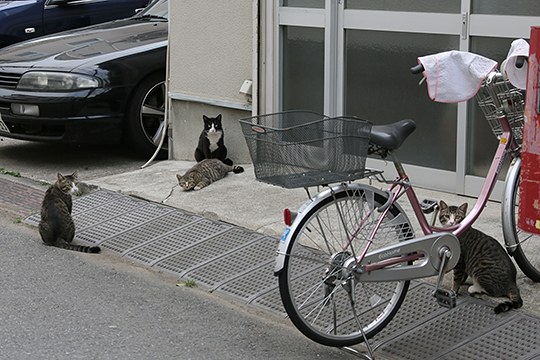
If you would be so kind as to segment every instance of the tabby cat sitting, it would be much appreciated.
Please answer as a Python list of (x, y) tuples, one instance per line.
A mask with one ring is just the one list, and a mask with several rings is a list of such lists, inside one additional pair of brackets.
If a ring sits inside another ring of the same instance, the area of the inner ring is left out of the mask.
[(182, 176), (177, 174), (176, 176), (179, 184), (184, 190), (199, 190), (209, 185), (214, 182), (223, 178), (230, 172), (237, 173), (241, 173), (245, 170), (240, 166), (233, 166), (225, 164), (220, 160), (216, 159), (205, 159), (196, 164)]
[[(506, 297), (510, 300), (498, 304), (494, 309), (495, 313), (506, 312), (513, 308), (520, 308), (523, 303), (516, 281), (517, 271), (512, 261), (503, 247), (497, 240), (480, 231), (471, 227), (458, 237), (461, 249), (460, 259), (454, 269), (454, 277), (453, 290), (457, 293), (469, 275), (474, 283), (467, 289), (471, 295), (483, 293), (493, 297)], [(450, 206), (441, 200), (439, 204), (440, 209), (439, 220), (443, 226), (451, 226), (460, 222), (465, 218), (467, 211), (467, 203), (458, 206)]]
[(198, 145), (195, 151), (195, 160), (199, 162), (205, 159), (218, 159), (229, 165), (233, 165), (233, 161), (227, 158), (227, 149), (224, 143), (224, 133), (222, 125), (222, 117), (220, 113), (218, 116), (213, 118), (203, 115), (204, 126), (199, 138)]
[(41, 205), (41, 219), (38, 227), (41, 237), (45, 244), (65, 249), (88, 253), (98, 253), (101, 249), (95, 245), (91, 247), (71, 244), (75, 234), (75, 226), (71, 215), (72, 209), (72, 194), (78, 192), (78, 175), (76, 170), (73, 174), (64, 176), (58, 172), (56, 182), (48, 188)]

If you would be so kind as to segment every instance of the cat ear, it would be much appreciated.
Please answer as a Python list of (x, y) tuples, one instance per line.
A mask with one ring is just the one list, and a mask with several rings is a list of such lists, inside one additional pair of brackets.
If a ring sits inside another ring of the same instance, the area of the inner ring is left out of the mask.
[(64, 180), (65, 178), (62, 174), (58, 173), (57, 174), (57, 179), (60, 181)]
[(71, 176), (76, 179), (78, 178), (78, 170), (75, 170), (72, 174)]
[(184, 176), (182, 176), (178, 174), (176, 174), (176, 177), (178, 181), (181, 181), (183, 177)]
[(461, 205), (460, 204), (459, 209), (465, 213), (467, 212), (468, 204), (469, 203), (465, 203)]
[(221, 121), (222, 117), (221, 113), (220, 115), (219, 113), (216, 118), (216, 120)]
[(448, 208), (448, 205), (442, 200), (440, 200), (439, 205), (439, 206), (442, 210), (444, 208)]
[(203, 115), (203, 120), (205, 121), (209, 121), (209, 118), (205, 115)]

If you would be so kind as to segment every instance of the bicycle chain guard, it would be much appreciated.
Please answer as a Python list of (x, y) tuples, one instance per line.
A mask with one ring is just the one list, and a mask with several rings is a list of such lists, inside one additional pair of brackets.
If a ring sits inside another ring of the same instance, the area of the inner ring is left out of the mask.
[[(387, 246), (368, 253), (358, 266), (354, 258), (347, 261), (345, 267), (356, 267), (355, 272), (357, 277), (360, 282), (395, 281), (416, 279), (439, 275), (441, 266), (445, 266), (446, 270), (451, 270), (456, 265), (460, 255), (460, 246), (459, 241), (456, 236), (451, 233), (442, 232), (428, 235), (404, 241)], [(449, 251), (450, 256), (447, 260), (447, 264), (443, 265), (442, 256), (444, 251)], [(417, 260), (411, 263), (410, 258), (416, 258)]]

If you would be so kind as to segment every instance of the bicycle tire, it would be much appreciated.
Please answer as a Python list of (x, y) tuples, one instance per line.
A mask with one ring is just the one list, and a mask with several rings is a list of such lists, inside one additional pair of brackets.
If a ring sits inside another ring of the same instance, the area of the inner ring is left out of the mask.
[(505, 195), (501, 204), (503, 233), (509, 252), (514, 258), (518, 266), (527, 277), (536, 282), (540, 282), (540, 253), (536, 244), (540, 244), (540, 236), (525, 232), (519, 229), (517, 225), (519, 198), (520, 170), (521, 162), (518, 158), (514, 165), (508, 172), (505, 185)]
[[(368, 187), (350, 187), (333, 195), (329, 193), (310, 210), (304, 214), (295, 227), (287, 250), (283, 269), (279, 275), (279, 286), (281, 298), (286, 311), (294, 325), (308, 338), (323, 345), (339, 347), (349, 346), (363, 342), (364, 338), (358, 324), (364, 324), (362, 328), (367, 339), (371, 338), (388, 324), (401, 306), (409, 287), (410, 281), (403, 281), (372, 283), (358, 283), (354, 286), (344, 278), (340, 278), (344, 270), (343, 264), (347, 259), (358, 256), (367, 244), (366, 239), (374, 226), (379, 214), (377, 208), (386, 203), (387, 197)], [(396, 206), (391, 206), (380, 227), (369, 250), (375, 250), (385, 245), (413, 237), (411, 224), (405, 214)], [(355, 236), (354, 241), (345, 240), (348, 244), (343, 247), (344, 234), (352, 231), (351, 224), (360, 221), (360, 215), (370, 214), (366, 223)], [(354, 289), (355, 305), (351, 302), (346, 288), (350, 286)]]

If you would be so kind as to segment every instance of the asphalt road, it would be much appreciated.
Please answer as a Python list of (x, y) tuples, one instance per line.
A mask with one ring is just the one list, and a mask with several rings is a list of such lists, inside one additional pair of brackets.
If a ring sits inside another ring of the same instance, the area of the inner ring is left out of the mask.
[(340, 350), (317, 345), (304, 337), (289, 325), (287, 321), (196, 288), (177, 286), (175, 279), (134, 265), (116, 256), (105, 253), (97, 255), (84, 254), (44, 246), (34, 228), (14, 221), (11, 215), (2, 210), (0, 214), (0, 235), (3, 249), (0, 253), (0, 286), (3, 292), (0, 301), (0, 359), (197, 359), (349, 359), (354, 357)]
[[(0, 237), (3, 249), (0, 253), (0, 324), (0, 358), (5, 359), (265, 359), (338, 359), (357, 358), (340, 350), (319, 346), (301, 335), (288, 321), (201, 289), (177, 286), (176, 279), (140, 266), (107, 252), (97, 255), (84, 254), (43, 246), (36, 228), (18, 222), (21, 217), (4, 204), (0, 208)], [(78, 169), (82, 181), (137, 169), (148, 160), (132, 155), (129, 150), (121, 147), (69, 147), (62, 145), (33, 143), (0, 138), (0, 167), (3, 172), (16, 172), (25, 178), (49, 182), (54, 181), (57, 172), (68, 173)]]

